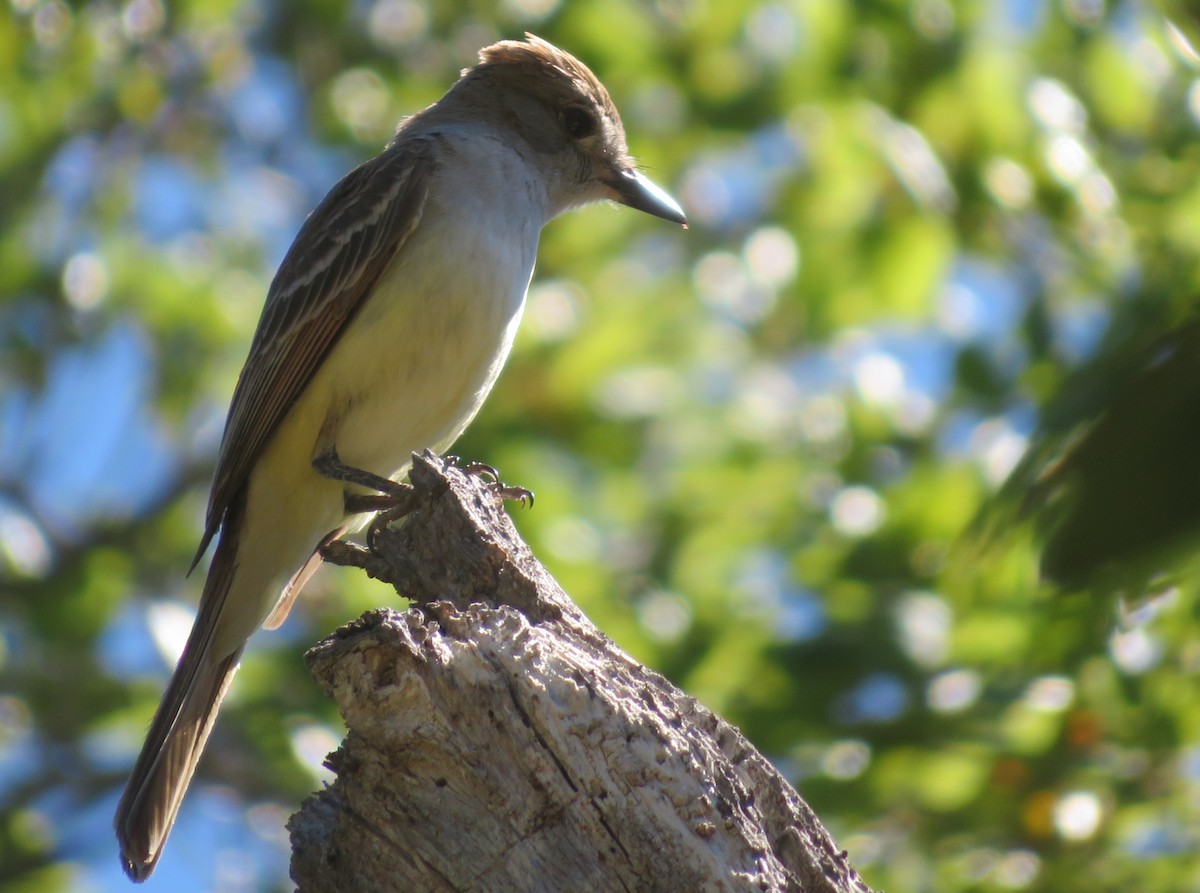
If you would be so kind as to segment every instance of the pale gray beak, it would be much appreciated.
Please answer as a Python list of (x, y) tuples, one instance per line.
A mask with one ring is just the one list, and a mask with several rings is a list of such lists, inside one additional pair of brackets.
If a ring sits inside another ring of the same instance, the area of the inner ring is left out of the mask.
[(687, 226), (685, 213), (675, 200), (649, 179), (636, 170), (619, 171), (611, 185), (615, 192), (617, 200), (630, 207), (663, 219)]

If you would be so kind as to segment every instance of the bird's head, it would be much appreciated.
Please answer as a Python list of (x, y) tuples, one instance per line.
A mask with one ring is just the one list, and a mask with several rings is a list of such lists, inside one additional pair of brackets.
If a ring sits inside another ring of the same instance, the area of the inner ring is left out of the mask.
[(581, 61), (530, 33), (526, 41), (502, 41), (481, 50), (479, 66), (466, 70), (454, 90), (462, 99), (482, 106), (479, 111), (518, 136), (526, 148), (539, 156), (539, 166), (550, 174), (550, 196), (553, 213), (607, 198), (686, 227), (685, 213), (669, 195), (639, 171), (629, 154), (621, 118), (605, 87)]

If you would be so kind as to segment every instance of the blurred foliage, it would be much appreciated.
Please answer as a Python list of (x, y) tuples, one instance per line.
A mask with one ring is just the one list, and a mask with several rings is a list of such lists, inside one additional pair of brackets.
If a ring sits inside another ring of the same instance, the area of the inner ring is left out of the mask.
[[(107, 824), (186, 625), (200, 574), (187, 579), (225, 409), (270, 277), (303, 216), (339, 176), (386, 141), (397, 117), (435, 100), (483, 44), (530, 29), (581, 56), (611, 88), (641, 163), (689, 209), (687, 233), (623, 209), (589, 208), (547, 226), (525, 324), (498, 390), (456, 449), (538, 492), (537, 509), (515, 516), (534, 549), (604, 631), (738, 725), (788, 773), (876, 890), (1186, 890), (1200, 885), (1200, 716), (1196, 562), (1200, 485), (1191, 457), (1200, 427), (1200, 332), (1192, 301), (1200, 286), (1200, 94), (1195, 20), (1188, 4), (793, 0), (600, 0), (211, 2), (12, 0), (0, 19), (0, 888), (17, 890), (124, 889)], [(303, 647), (391, 594), (357, 575), (323, 571), (283, 631), (255, 639), (155, 883), (166, 889), (287, 889), (283, 819), (315, 780), (340, 725), (302, 670)]]

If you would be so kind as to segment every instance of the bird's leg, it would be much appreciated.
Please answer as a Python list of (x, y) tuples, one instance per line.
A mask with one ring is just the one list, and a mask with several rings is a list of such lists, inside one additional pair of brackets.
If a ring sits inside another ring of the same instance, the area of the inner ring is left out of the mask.
[(395, 481), (371, 472), (343, 464), (335, 449), (331, 450), (314, 458), (312, 464), (314, 469), (323, 476), (331, 479), (377, 491), (369, 494), (344, 493), (344, 508), (347, 514), (376, 513), (367, 529), (366, 540), (368, 548), (374, 553), (376, 539), (381, 530), (392, 522), (409, 513), (416, 507), (415, 493), (411, 485)]
[(390, 511), (400, 505), (408, 503), (412, 496), (412, 487), (404, 484), (405, 489), (396, 493), (382, 494), (344, 494), (344, 507), (346, 514), (359, 514), (385, 512)]
[(313, 458), (312, 467), (321, 475), (330, 479), (360, 486), (386, 496), (399, 496), (411, 488), (407, 485), (365, 470), (346, 465), (342, 462), (335, 449), (331, 449)]

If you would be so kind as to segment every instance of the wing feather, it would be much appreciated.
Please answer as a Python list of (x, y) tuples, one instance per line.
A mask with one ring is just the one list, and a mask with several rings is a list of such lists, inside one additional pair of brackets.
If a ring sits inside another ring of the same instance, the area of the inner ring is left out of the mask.
[(275, 430), (421, 219), (433, 165), (429, 144), (424, 139), (395, 140), (385, 152), (350, 172), (326, 196), (304, 223), (270, 286), (264, 309), (230, 406), (207, 513), (205, 531), (192, 566), (197, 563), (221, 525), (222, 519)]

